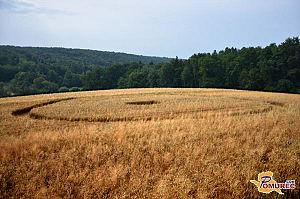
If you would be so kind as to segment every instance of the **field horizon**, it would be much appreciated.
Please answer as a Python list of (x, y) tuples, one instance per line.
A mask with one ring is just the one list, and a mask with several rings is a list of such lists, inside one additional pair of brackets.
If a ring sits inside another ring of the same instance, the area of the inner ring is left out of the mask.
[[(0, 98), (0, 177), (1, 181), (0, 198), (176, 198), (297, 198), (299, 193), (300, 153), (300, 94), (294, 94), (226, 89), (198, 88), (137, 88), (135, 89), (124, 89), (72, 92)], [(296, 179), (296, 190), (282, 190), (285, 195), (280, 195), (274, 191), (269, 194), (260, 193), (250, 180), (257, 180), (257, 174), (271, 170), (277, 183)]]

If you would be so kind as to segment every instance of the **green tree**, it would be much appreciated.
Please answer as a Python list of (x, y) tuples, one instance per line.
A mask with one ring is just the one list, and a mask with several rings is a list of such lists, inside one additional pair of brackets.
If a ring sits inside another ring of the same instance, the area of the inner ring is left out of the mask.
[(191, 65), (189, 64), (185, 64), (182, 71), (181, 76), (183, 87), (193, 87), (194, 85), (194, 78), (193, 69)]
[(282, 92), (294, 92), (295, 90), (293, 83), (289, 80), (285, 79), (282, 79), (278, 81), (276, 90)]
[(143, 72), (145, 71), (139, 70), (137, 70), (132, 72), (125, 78), (123, 78), (121, 82), (119, 82), (121, 88), (141, 88), (148, 87), (147, 83), (147, 74)]
[(67, 70), (64, 76), (63, 83), (64, 86), (71, 87), (77, 87), (82, 85), (80, 78), (80, 75), (79, 74), (75, 74), (73, 73), (69, 70)]
[(105, 72), (103, 68), (98, 67), (96, 68), (95, 68), (91, 71), (85, 72), (87, 73), (82, 74), (80, 78), (83, 84), (84, 88), (89, 89), (103, 89), (107, 88), (105, 80)]
[(35, 74), (31, 72), (18, 72), (15, 76), (13, 80), (11, 82), (13, 88), (12, 92), (17, 95), (29, 94), (33, 93), (32, 90), (31, 86), (33, 82), (34, 77), (35, 79)]
[(44, 77), (41, 76), (36, 78), (33, 81), (33, 83), (32, 88), (34, 93), (45, 93), (54, 92), (58, 91), (58, 85), (52, 82), (47, 81)]
[(173, 87), (174, 78), (173, 74), (175, 73), (174, 69), (171, 63), (166, 63), (161, 66), (159, 74), (160, 78), (160, 85), (163, 87)]

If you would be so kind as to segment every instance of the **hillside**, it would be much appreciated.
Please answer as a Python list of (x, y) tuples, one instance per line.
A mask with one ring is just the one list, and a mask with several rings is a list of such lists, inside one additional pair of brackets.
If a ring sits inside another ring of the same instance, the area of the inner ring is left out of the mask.
[(70, 65), (68, 66), (77, 65), (81, 65), (82, 67), (103, 66), (103, 67), (108, 66), (115, 64), (120, 64), (136, 62), (140, 62), (146, 64), (153, 63), (155, 64), (160, 63), (167, 62), (171, 59), (164, 57), (145, 56), (116, 52), (102, 51), (83, 49), (60, 48), (52, 47), (54, 48), (40, 47), (28, 47), (8, 46), (0, 45), (0, 65), (17, 64), (23, 60), (31, 61), (38, 64), (61, 65)]
[[(145, 56), (122, 53), (91, 50), (76, 49), (58, 48), (30, 47), (0, 46), (0, 96), (24, 95), (38, 93), (58, 92), (62, 86), (62, 91), (67, 91), (74, 86), (73, 90), (77, 90), (83, 87), (82, 83), (80, 79), (80, 75), (95, 68), (99, 68), (114, 67), (118, 68), (128, 64), (132, 65), (133, 63), (146, 64), (155, 64), (169, 62), (169, 58)], [(38, 86), (34, 86), (35, 82), (41, 85)]]

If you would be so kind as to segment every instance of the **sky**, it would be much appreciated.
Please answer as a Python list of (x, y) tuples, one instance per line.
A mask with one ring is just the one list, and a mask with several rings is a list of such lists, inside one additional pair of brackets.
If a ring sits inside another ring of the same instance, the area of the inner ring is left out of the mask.
[(234, 47), (238, 48), (252, 46), (264, 46), (274, 43), (281, 44), (287, 37), (296, 37), (300, 35), (300, 0), (0, 0), (0, 45), (78, 48), (130, 53), (144, 55), (187, 58), (195, 53), (219, 51), (228, 47)]

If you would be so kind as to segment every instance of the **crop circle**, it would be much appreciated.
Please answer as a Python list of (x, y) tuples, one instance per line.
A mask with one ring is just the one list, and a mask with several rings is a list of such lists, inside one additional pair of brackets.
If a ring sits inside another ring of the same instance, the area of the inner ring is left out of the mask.
[(51, 119), (71, 121), (109, 122), (120, 121), (154, 120), (165, 119), (171, 119), (181, 117), (191, 117), (195, 118), (218, 114), (231, 115), (254, 114), (270, 111), (274, 105), (263, 101), (238, 98), (233, 98), (229, 96), (217, 95), (207, 95), (199, 93), (173, 93), (168, 93), (128, 94), (109, 96), (101, 96), (78, 98), (62, 101), (44, 106), (33, 108), (29, 113), (32, 118), (41, 119)]

